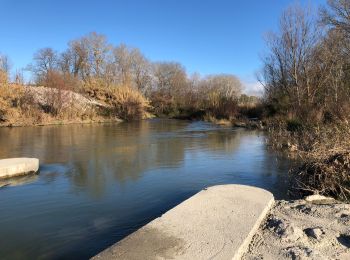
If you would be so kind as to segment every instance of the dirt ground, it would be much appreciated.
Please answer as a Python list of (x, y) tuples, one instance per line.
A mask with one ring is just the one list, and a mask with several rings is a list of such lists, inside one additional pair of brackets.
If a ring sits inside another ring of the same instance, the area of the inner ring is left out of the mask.
[(350, 204), (341, 203), (334, 200), (314, 196), (306, 200), (286, 201), (277, 201), (269, 214), (250, 244), (248, 251), (243, 257), (244, 260), (261, 259), (346, 259), (350, 259)]

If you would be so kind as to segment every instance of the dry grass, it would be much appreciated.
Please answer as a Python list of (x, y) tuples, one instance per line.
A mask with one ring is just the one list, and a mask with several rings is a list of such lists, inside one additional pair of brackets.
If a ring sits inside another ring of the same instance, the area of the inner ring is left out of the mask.
[(110, 116), (116, 116), (125, 120), (131, 120), (147, 118), (149, 116), (148, 111), (150, 109), (150, 105), (149, 100), (145, 98), (141, 92), (133, 88), (126, 85), (103, 87), (96, 85), (89, 85), (85, 87), (85, 88), (90, 97), (102, 102), (110, 107), (109, 112)]
[(56, 89), (41, 87), (26, 87), (22, 85), (12, 84), (0, 84), (0, 126), (13, 126), (36, 125), (41, 125), (57, 123), (89, 121), (103, 121), (103, 118), (96, 114), (95, 108), (94, 104), (85, 104), (85, 106), (81, 106), (84, 100), (77, 100), (76, 96), (82, 96), (72, 92), (60, 91)]
[(227, 119), (216, 119), (218, 118), (214, 116), (209, 113), (207, 113), (206, 115), (205, 113), (203, 120), (204, 118), (204, 121), (210, 122), (214, 124), (226, 126), (232, 126), (233, 124), (233, 122)]
[(111, 98), (110, 102), (112, 106), (116, 109), (117, 113), (122, 119), (129, 120), (138, 119), (142, 119), (147, 117), (147, 111), (149, 108), (149, 101), (137, 90), (127, 86), (119, 86), (111, 90)]
[(270, 142), (275, 148), (288, 150), (298, 157), (301, 162), (301, 166), (290, 170), (295, 181), (292, 190), (293, 193), (299, 195), (320, 194), (337, 198), (343, 200), (350, 200), (350, 126), (346, 120), (335, 122), (331, 124), (323, 124), (307, 126), (296, 121), (289, 121), (285, 122), (276, 120), (273, 126), (269, 126), (269, 136)]
[(24, 87), (20, 85), (7, 85), (5, 86), (1, 86), (0, 103), (0, 125), (5, 126), (11, 126), (34, 125), (43, 124), (48, 123), (56, 119), (53, 115), (44, 112), (38, 104), (34, 102), (34, 97), (29, 93), (28, 93)]
[(324, 159), (326, 154), (327, 155), (350, 150), (350, 126), (347, 121), (338, 121), (328, 124), (321, 123), (316, 125), (308, 125), (297, 120), (286, 120), (276, 118), (266, 122), (269, 135), (269, 142), (274, 148), (279, 150), (284, 149), (294, 150), (301, 157), (305, 158)]
[(2, 84), (0, 84), (0, 123), (2, 124), (9, 123), (11, 124), (15, 119), (16, 118), (22, 118), (22, 116), (20, 112), (20, 101), (24, 92), (22, 87), (16, 85), (10, 86), (9, 84), (2, 82)]
[(236, 99), (226, 97), (217, 92), (213, 91), (209, 93), (208, 92), (207, 100), (203, 101), (204, 105), (204, 109), (210, 113), (212, 115), (219, 119), (226, 119), (230, 120), (235, 119), (238, 115), (238, 103)]
[(53, 74), (49, 81), (49, 87), (45, 86), (35, 87), (8, 83), (4, 81), (0, 84), (0, 126), (40, 125), (56, 123), (96, 121), (117, 120), (120, 118), (127, 120), (140, 119), (148, 117), (149, 101), (137, 90), (127, 86), (115, 86), (111, 87), (104, 85), (100, 85), (99, 82), (89, 82), (89, 85), (84, 85), (83, 91), (91, 97), (88, 98), (81, 94), (72, 91), (71, 82), (75, 81), (65, 79), (62, 75)]
[(342, 200), (350, 200), (350, 152), (340, 152), (333, 154), (322, 160), (318, 159), (306, 162), (299, 168), (292, 170), (292, 172), (295, 177), (295, 183), (293, 190), (298, 193), (304, 195), (312, 194), (316, 193), (328, 196), (332, 196)]
[(3, 72), (5, 71), (0, 70), (0, 86), (3, 85), (9, 84), (8, 83), (8, 77), (7, 73)]

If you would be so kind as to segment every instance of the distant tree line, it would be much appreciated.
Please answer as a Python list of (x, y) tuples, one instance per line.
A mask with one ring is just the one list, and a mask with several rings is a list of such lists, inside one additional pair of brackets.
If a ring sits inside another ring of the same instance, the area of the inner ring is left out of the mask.
[[(242, 89), (242, 84), (236, 76), (228, 74), (211, 75), (202, 78), (198, 74), (188, 75), (182, 64), (175, 62), (151, 62), (138, 49), (122, 44), (115, 46), (108, 42), (106, 36), (93, 32), (80, 38), (70, 41), (66, 50), (60, 53), (51, 48), (41, 48), (34, 54), (32, 63), (26, 69), (32, 72), (34, 84), (52, 88), (70, 90), (90, 95), (96, 98), (110, 96), (109, 92), (122, 87), (126, 87), (139, 92), (149, 101), (154, 113), (159, 114), (174, 115), (197, 113), (203, 110), (216, 117), (233, 118), (237, 115), (237, 107)], [(10, 70), (10, 63), (6, 55), (0, 55), (0, 69), (4, 75), (8, 75)], [(21, 74), (15, 77), (22, 79)]]

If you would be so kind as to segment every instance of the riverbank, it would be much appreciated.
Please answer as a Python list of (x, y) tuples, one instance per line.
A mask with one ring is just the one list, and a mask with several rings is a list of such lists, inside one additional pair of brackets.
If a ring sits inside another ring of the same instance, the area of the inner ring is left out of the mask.
[(265, 190), (249, 186), (235, 185), (222, 185), (208, 188), (188, 199), (109, 248), (97, 255), (92, 259), (154, 259), (158, 258), (185, 259), (241, 259), (245, 260), (268, 259), (350, 259), (350, 233), (348, 227), (350, 223), (350, 204), (342, 203), (331, 198), (318, 195), (309, 196), (304, 199), (291, 201), (279, 200), (274, 202), (272, 194)]
[(93, 119), (88, 119), (62, 120), (55, 120), (33, 124), (29, 124), (25, 122), (21, 123), (20, 122), (14, 123), (4, 124), (0, 124), (0, 128), (3, 127), (18, 127), (39, 126), (48, 126), (61, 125), (82, 124), (93, 124), (114, 123), (118, 123), (123, 122), (123, 120), (118, 118), (95, 118)]
[(349, 231), (350, 217), (350, 204), (343, 203), (332, 199), (313, 199), (309, 200), (308, 197), (306, 199), (291, 201), (286, 201), (282, 200), (276, 201), (270, 212), (261, 226), (254, 236), (246, 254), (243, 256), (243, 260), (262, 259), (350, 259), (350, 235)]
[(344, 201), (350, 201), (350, 191), (349, 187), (350, 179), (349, 171), (350, 167), (350, 124), (346, 121), (338, 121), (326, 124), (303, 122), (296, 120), (290, 120), (278, 118), (271, 118), (267, 123), (268, 143), (274, 150), (283, 152), (290, 156), (298, 159), (299, 165), (290, 169), (289, 173), (294, 180), (291, 186), (291, 192), (299, 197), (318, 194), (335, 198)]
[(34, 126), (79, 123), (106, 122), (114, 122), (124, 120), (137, 120), (153, 117), (148, 111), (149, 105), (149, 101), (136, 90), (126, 86), (122, 86), (103, 90), (91, 87), (74, 91), (49, 87), (15, 84), (9, 84), (0, 85), (1, 89), (0, 94), (0, 126)]

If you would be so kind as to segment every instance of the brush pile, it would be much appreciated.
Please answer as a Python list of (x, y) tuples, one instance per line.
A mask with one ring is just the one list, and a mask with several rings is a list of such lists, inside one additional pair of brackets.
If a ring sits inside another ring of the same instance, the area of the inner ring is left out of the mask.
[(320, 194), (322, 195), (335, 197), (342, 200), (350, 200), (350, 152), (346, 151), (335, 153), (322, 160), (305, 161), (300, 168), (290, 170), (295, 177), (295, 184), (293, 187), (293, 191), (299, 193), (299, 195)]

